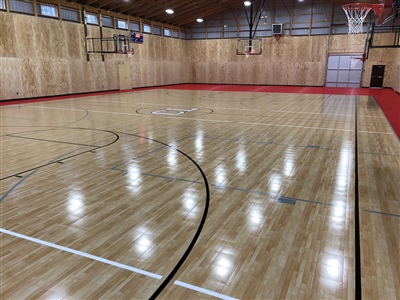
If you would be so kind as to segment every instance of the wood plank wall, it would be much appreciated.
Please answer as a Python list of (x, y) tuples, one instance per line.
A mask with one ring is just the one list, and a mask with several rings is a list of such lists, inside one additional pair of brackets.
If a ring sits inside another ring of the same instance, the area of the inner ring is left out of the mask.
[(308, 36), (306, 37), (282, 37), (278, 40), (274, 38), (263, 39), (263, 51), (262, 55), (252, 55), (248, 59), (243, 55), (236, 55), (237, 43), (236, 39), (214, 40), (205, 40), (189, 41), (189, 48), (194, 49), (193, 54), (190, 58), (192, 65), (192, 75), (195, 83), (244, 84), (292, 85), (302, 85), (319, 86), (324, 85), (326, 68), (328, 36)]
[[(0, 31), (0, 100), (36, 97), (119, 89), (118, 64), (130, 64), (132, 73), (132, 87), (137, 87), (174, 84), (189, 82), (186, 54), (187, 50), (186, 41), (150, 35), (145, 35), (145, 41), (142, 45), (134, 44), (135, 56), (128, 60), (127, 55), (115, 54), (106, 54), (104, 63), (100, 54), (90, 54), (90, 62), (86, 58), (84, 26), (81, 24), (18, 14), (0, 12), (0, 23), (3, 27)], [(127, 31), (103, 28), (103, 36), (112, 37), (113, 33), (128, 35)], [(88, 37), (99, 37), (99, 26), (88, 26)]]
[[(400, 48), (374, 48), (370, 50), (369, 56), (364, 65), (365, 70), (362, 82), (362, 86), (369, 86), (370, 82), (372, 67), (374, 65), (385, 65), (385, 72), (383, 86), (386, 87), (390, 87), (394, 88), (393, 84), (396, 77), (398, 78), (396, 67), (396, 63), (400, 54)], [(380, 34), (375, 34), (374, 41), (377, 45), (388, 45), (393, 44), (394, 34), (382, 33)]]
[(393, 89), (399, 93), (400, 93), (400, 55), (399, 53), (398, 58), (396, 65), (396, 76), (393, 77)]
[[(325, 84), (327, 57), (329, 53), (362, 53), (364, 48), (365, 35), (304, 36), (298, 37), (263, 38), (263, 53), (259, 56), (252, 56), (248, 59), (243, 56), (236, 55), (237, 39), (192, 40), (188, 41), (152, 35), (145, 35), (143, 45), (134, 44), (135, 53), (133, 59), (128, 59), (126, 55), (106, 54), (104, 63), (100, 54), (91, 54), (89, 63), (86, 59), (84, 28), (82, 24), (4, 12), (0, 12), (0, 23), (2, 27), (0, 34), (0, 100), (47, 96), (119, 89), (118, 64), (131, 64), (132, 87), (139, 87), (186, 83), (252, 84), (321, 86)], [(397, 76), (396, 61), (400, 61), (400, 49), (371, 49), (370, 59), (366, 61), (362, 85), (369, 86), (372, 65), (381, 59), (386, 68), (384, 86), (394, 87)], [(104, 28), (103, 36), (111, 37), (114, 33), (127, 35), (127, 31)], [(88, 37), (99, 37), (99, 26), (88, 26)]]

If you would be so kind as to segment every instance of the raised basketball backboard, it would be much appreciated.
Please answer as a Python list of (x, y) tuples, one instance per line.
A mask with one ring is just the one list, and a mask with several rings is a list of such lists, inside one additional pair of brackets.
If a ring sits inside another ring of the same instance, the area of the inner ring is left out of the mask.
[(398, 12), (400, 9), (400, 1), (398, 0), (380, 0), (380, 1), (382, 5), (382, 9), (378, 17), (375, 21), (376, 25), (382, 25), (397, 17), (398, 17)]
[(245, 55), (247, 58), (251, 55), (261, 55), (262, 53), (262, 39), (238, 39), (237, 46), (237, 54), (240, 55)]
[(93, 38), (87, 38), (87, 53), (103, 53), (101, 54), (110, 53), (127, 53), (130, 49), (130, 37), (128, 36), (114, 34), (113, 37)]

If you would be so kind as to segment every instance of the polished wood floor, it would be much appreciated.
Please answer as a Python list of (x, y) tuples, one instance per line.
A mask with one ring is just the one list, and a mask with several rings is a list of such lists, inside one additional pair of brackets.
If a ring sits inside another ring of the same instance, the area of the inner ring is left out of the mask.
[[(6, 106), (1, 106), (1, 181), (0, 216), (1, 264), (0, 299), (7, 299), (194, 299), (355, 299), (356, 261), (360, 256), (362, 295), (364, 299), (400, 299), (400, 143), (374, 99), (367, 96), (355, 96), (151, 89), (125, 93)], [(360, 251), (357, 255), (355, 233), (356, 185), (359, 193)], [(358, 158), (358, 183), (356, 179), (355, 158)]]

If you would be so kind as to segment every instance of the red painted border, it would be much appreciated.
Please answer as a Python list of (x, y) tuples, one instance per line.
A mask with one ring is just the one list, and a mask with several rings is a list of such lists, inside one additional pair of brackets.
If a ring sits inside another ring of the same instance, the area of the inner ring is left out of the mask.
[(385, 88), (381, 89), (359, 88), (341, 88), (319, 87), (295, 86), (269, 86), (247, 85), (231, 85), (209, 84), (180, 84), (175, 85), (152, 87), (120, 91), (111, 91), (57, 96), (41, 98), (20, 99), (18, 100), (0, 101), (0, 106), (7, 105), (57, 100), (78, 98), (121, 93), (138, 91), (138, 90), (161, 89), (201, 90), (226, 91), (260, 92), (283, 93), (325, 94), (346, 95), (359, 95), (374, 96), (399, 139), (400, 137), (400, 95), (391, 89)]

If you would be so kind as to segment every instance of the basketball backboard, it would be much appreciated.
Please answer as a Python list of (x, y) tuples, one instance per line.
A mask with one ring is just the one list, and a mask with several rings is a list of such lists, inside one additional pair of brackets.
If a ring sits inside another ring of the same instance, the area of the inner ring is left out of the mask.
[(388, 22), (393, 19), (398, 17), (398, 15), (400, 8), (400, 1), (398, 0), (380, 0), (380, 1), (382, 5), (382, 9), (377, 19), (376, 20), (376, 25), (382, 25)]
[(240, 55), (244, 55), (248, 58), (251, 55), (261, 55), (262, 53), (262, 39), (238, 39), (237, 46), (237, 54)]
[(130, 37), (128, 36), (114, 34), (113, 37), (93, 38), (87, 38), (87, 53), (103, 53), (101, 54), (110, 53), (127, 53), (130, 49)]

